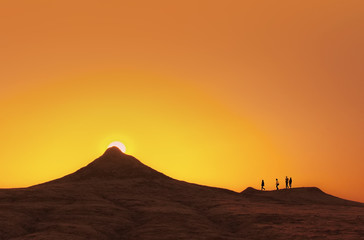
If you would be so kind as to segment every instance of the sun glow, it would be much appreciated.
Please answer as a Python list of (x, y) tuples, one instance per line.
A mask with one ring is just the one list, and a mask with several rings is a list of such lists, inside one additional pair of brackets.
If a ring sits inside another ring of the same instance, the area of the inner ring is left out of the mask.
[(108, 148), (112, 147), (116, 147), (118, 148), (124, 153), (126, 152), (126, 148), (124, 144), (118, 141), (113, 141), (115, 142), (110, 143), (108, 147)]

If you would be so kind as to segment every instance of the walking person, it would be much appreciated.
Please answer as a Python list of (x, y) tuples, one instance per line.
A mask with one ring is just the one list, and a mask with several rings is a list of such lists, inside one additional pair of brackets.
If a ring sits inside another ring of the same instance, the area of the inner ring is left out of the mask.
[(287, 190), (289, 185), (288, 184), (289, 180), (287, 176), (286, 176), (285, 180), (286, 188)]
[(265, 190), (264, 186), (265, 184), (264, 185), (264, 180), (262, 180), (261, 185), (261, 190)]
[(276, 181), (276, 189), (279, 190), (279, 182), (277, 178)]
[(292, 186), (292, 177), (290, 177), (289, 182), (289, 188), (293, 187)]

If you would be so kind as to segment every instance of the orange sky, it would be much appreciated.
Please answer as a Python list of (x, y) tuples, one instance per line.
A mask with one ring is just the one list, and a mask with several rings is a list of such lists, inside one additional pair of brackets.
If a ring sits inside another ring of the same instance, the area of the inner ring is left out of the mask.
[(0, 108), (1, 112), (0, 125), (0, 187), (23, 187), (53, 179), (77, 170), (101, 154), (111, 141), (121, 141), (127, 146), (127, 153), (134, 155), (146, 164), (177, 179), (241, 191), (248, 186), (258, 187), (263, 177), (269, 190), (274, 188), (274, 178), (279, 178), (282, 184), (285, 176), (293, 176), (293, 186), (316, 186), (334, 195), (364, 202), (364, 180), (362, 173), (364, 166), (364, 126), (363, 122), (364, 88), (364, 1), (129, 1), (53, 1), (23, 1), (1, 0), (0, 5)]

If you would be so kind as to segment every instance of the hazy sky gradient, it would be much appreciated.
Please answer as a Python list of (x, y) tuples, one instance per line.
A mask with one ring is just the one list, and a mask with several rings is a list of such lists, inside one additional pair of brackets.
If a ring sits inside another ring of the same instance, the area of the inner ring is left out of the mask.
[(111, 141), (121, 141), (126, 145), (128, 153), (134, 155), (146, 164), (175, 178), (202, 184), (217, 186), (240, 191), (249, 186), (258, 187), (264, 177), (268, 189), (274, 189), (274, 178), (280, 178), (282, 185), (285, 175), (293, 176), (293, 186), (317, 186), (332, 194), (364, 202), (364, 180), (362, 173), (364, 166), (364, 94), (364, 30), (364, 1), (132, 1), (128, 3), (119, 1), (0, 1), (0, 82), (0, 133), (0, 187), (23, 187), (60, 177), (78, 169), (100, 155)]

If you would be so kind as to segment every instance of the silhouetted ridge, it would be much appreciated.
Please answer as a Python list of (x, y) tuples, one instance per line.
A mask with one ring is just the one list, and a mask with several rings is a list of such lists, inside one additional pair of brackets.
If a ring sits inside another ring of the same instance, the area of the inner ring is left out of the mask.
[(284, 203), (297, 204), (317, 204), (340, 205), (355, 205), (362, 206), (362, 204), (360, 203), (343, 199), (327, 194), (320, 189), (316, 187), (303, 187), (297, 188), (276, 190), (270, 191), (262, 191), (249, 187), (240, 193), (241, 195), (254, 201), (265, 202), (269, 201), (270, 202)]
[(106, 150), (103, 155), (84, 167), (75, 172), (60, 179), (56, 180), (57, 182), (62, 181), (73, 181), (93, 179), (97, 178), (100, 179), (114, 179), (137, 178), (145, 178), (149, 179), (162, 178), (168, 178), (167, 176), (143, 164), (139, 160), (132, 156), (124, 153), (116, 147), (111, 147)]
[(102, 156), (109, 157), (122, 157), (128, 154), (123, 153), (118, 147), (112, 146), (114, 147), (111, 147), (106, 150)]
[(257, 190), (258, 192), (258, 190), (251, 187), (248, 187), (243, 191), (240, 193), (244, 195), (255, 193)]

